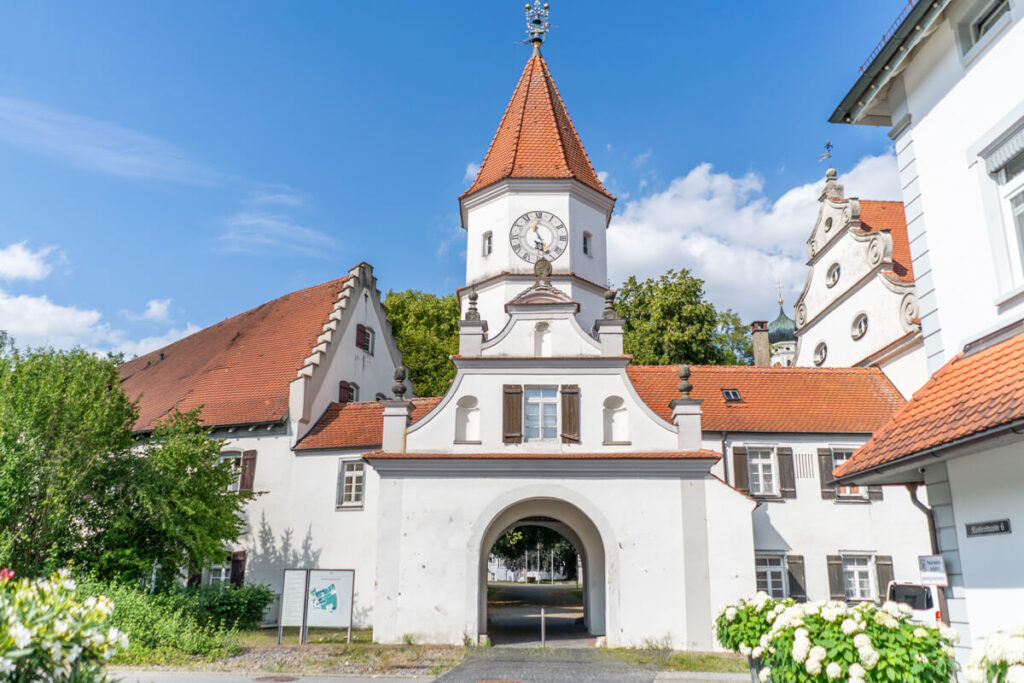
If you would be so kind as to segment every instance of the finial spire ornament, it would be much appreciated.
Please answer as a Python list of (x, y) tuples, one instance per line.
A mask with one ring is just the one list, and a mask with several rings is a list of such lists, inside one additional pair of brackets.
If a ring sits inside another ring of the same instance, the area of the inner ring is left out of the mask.
[(782, 289), (783, 284), (781, 280), (779, 280), (776, 282), (779, 294), (778, 304), (779, 302), (780, 308), (783, 304), (783, 300)]
[(604, 294), (604, 307), (602, 317), (605, 319), (613, 320), (618, 318), (618, 315), (614, 307), (614, 301), (617, 294), (615, 290), (608, 288)]
[(824, 161), (831, 158), (832, 156), (831, 152), (834, 147), (830, 140), (827, 140), (824, 147), (825, 151), (818, 158), (819, 162)]
[(465, 320), (473, 320), (477, 321), (480, 320), (480, 314), (477, 308), (478, 293), (474, 289), (469, 292), (468, 299), (469, 303), (467, 311), (465, 315)]
[(551, 29), (548, 20), (550, 4), (546, 3), (541, 3), (540, 0), (535, 0), (532, 4), (528, 3), (525, 5), (526, 13), (526, 31), (528, 35), (528, 39), (523, 42), (534, 45), (534, 54), (539, 54), (539, 47), (544, 41), (546, 33)]
[(689, 394), (693, 387), (693, 385), (688, 381), (691, 373), (689, 365), (685, 364), (680, 364), (678, 371), (678, 375), (681, 381), (677, 387), (683, 398), (690, 398)]
[(402, 366), (400, 366), (395, 369), (394, 375), (394, 379), (396, 382), (392, 389), (396, 399), (399, 400), (404, 400), (404, 395), (407, 389), (404, 382), (406, 378), (406, 369)]

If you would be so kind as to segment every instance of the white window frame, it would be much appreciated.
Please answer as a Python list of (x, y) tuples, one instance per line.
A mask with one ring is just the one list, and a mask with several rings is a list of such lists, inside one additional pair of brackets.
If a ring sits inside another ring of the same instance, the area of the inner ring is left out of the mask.
[[(1007, 163), (996, 175), (1001, 211), (1005, 227), (1016, 245), (1021, 270), (1024, 270), (1024, 169), (1019, 170), (1013, 178), (1009, 176), (1009, 167), (1024, 162), (1024, 150)], [(1015, 280), (1019, 280), (1024, 277), (1024, 272), (1017, 272)], [(1015, 200), (1019, 200), (1020, 206), (1014, 206)]]
[[(969, 23), (970, 38), (972, 47), (978, 44), (988, 35), (997, 29), (999, 23), (1003, 17), (1011, 14), (1012, 8), (1009, 0), (995, 0), (985, 5), (981, 12), (974, 16)], [(982, 32), (982, 24), (988, 25)]]
[(358, 402), (360, 399), (360, 392), (359, 385), (354, 382), (349, 382), (349, 402)]
[(493, 253), (493, 233), (490, 231), (483, 233), (482, 240), (482, 256), (486, 257)]
[(814, 365), (819, 366), (823, 365), (827, 359), (828, 353), (827, 343), (823, 342), (819, 342), (815, 347), (812, 359)]
[[(559, 390), (557, 386), (526, 386), (523, 392), (523, 439), (527, 442), (557, 441), (559, 433), (560, 417), (560, 401)], [(527, 423), (531, 406), (538, 406), (538, 436), (531, 438), (528, 434), (529, 428)], [(544, 419), (547, 406), (553, 406), (555, 421), (552, 436), (544, 436)], [(553, 391), (553, 398), (535, 395), (531, 397), (531, 393), (539, 391)]]
[(231, 492), (238, 492), (240, 487), (242, 452), (238, 451), (229, 450), (223, 451), (218, 455), (218, 463), (227, 462), (232, 462), (232, 471), (235, 476), (233, 482), (228, 485), (227, 490)]
[[(763, 590), (775, 599), (783, 599), (788, 597), (788, 574), (785, 555), (781, 554), (757, 553), (755, 557), (755, 587), (758, 592)], [(772, 588), (772, 574), (776, 574), (782, 590), (777, 594)], [(762, 588), (762, 573), (764, 573), (764, 588)], [(772, 565), (773, 562), (778, 562), (777, 566)]]
[(593, 256), (592, 233), (585, 231), (583, 233), (582, 248), (584, 255)]
[[(865, 499), (867, 496), (867, 487), (852, 485), (837, 486), (835, 490), (837, 498), (848, 499)], [(832, 455), (832, 466), (833, 471), (849, 459), (857, 448), (850, 446), (835, 446), (830, 448)]]
[(827, 268), (825, 279), (826, 288), (831, 288), (838, 284), (842, 270), (839, 262), (834, 262)]
[(874, 556), (866, 554), (851, 554), (842, 555), (842, 568), (844, 592), (848, 602), (867, 602), (874, 601), (877, 595)]
[[(748, 487), (751, 496), (757, 496), (768, 497), (779, 496), (779, 471), (775, 448), (767, 446), (747, 446)], [(770, 486), (764, 486), (765, 472), (770, 476)]]
[[(1012, 0), (986, 0), (964, 5), (965, 9), (959, 12), (952, 20), (955, 27), (956, 39), (959, 45), (961, 63), (966, 67), (988, 48), (1013, 20), (1014, 9)], [(998, 9), (998, 14), (988, 25), (984, 33), (979, 34), (979, 26), (986, 17), (995, 14)]]
[(207, 569), (207, 585), (221, 585), (230, 584), (231, 574), (231, 557), (230, 553), (226, 553), (223, 564), (210, 565)]
[[(360, 458), (340, 458), (336, 490), (336, 509), (340, 510), (347, 509), (360, 509), (364, 506), (366, 489), (366, 465)], [(351, 480), (352, 486), (351, 491), (346, 490)]]
[(374, 355), (375, 344), (375, 340), (376, 334), (374, 329), (368, 326), (364, 326), (366, 336), (367, 340), (367, 345), (365, 351), (370, 355)]

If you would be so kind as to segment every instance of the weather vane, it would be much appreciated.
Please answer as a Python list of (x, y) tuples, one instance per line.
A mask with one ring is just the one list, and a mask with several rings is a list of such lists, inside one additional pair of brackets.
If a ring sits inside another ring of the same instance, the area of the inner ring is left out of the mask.
[(526, 31), (529, 37), (524, 43), (539, 46), (544, 40), (545, 35), (550, 29), (548, 18), (550, 6), (548, 3), (541, 3), (540, 0), (534, 0), (532, 5), (528, 3), (525, 5), (526, 13)]
[(825, 146), (825, 152), (820, 155), (818, 160), (821, 161), (831, 158), (832, 154), (832, 150), (834, 147), (830, 140), (827, 140)]

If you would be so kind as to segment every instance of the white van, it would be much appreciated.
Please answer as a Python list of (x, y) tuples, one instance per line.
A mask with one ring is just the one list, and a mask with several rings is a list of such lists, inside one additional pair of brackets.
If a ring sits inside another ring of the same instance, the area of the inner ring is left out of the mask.
[(942, 622), (942, 616), (939, 604), (937, 587), (907, 583), (899, 583), (892, 581), (888, 584), (887, 599), (894, 602), (908, 604), (913, 610), (913, 621), (924, 624), (936, 624)]

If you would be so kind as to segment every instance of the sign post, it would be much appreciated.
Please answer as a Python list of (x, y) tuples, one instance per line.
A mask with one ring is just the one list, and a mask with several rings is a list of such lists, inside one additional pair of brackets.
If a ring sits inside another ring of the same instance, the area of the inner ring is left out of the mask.
[(948, 579), (943, 556), (939, 555), (930, 555), (928, 556), (919, 556), (919, 565), (921, 584), (943, 587), (948, 586)]
[(351, 643), (354, 600), (354, 570), (288, 569), (284, 572), (284, 582), (279, 620), (279, 646), (282, 642), (284, 626), (298, 626), (300, 630), (300, 644), (307, 643), (309, 626), (348, 629), (348, 643)]

